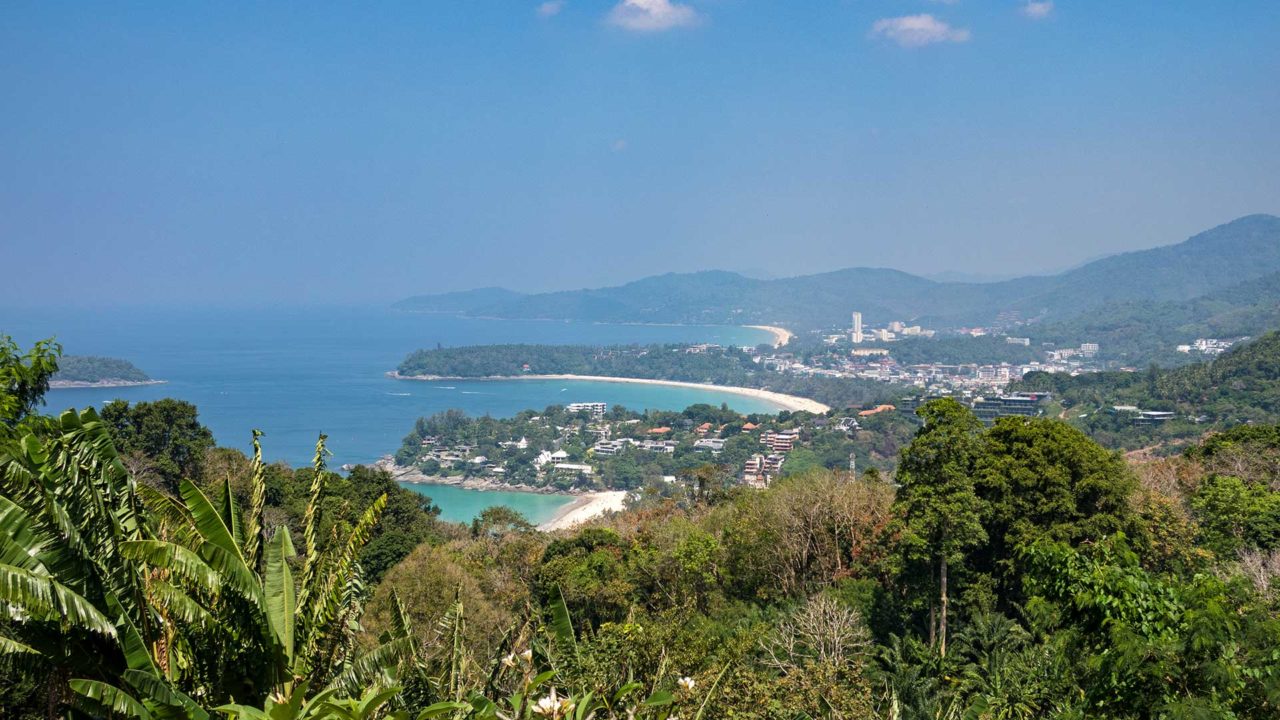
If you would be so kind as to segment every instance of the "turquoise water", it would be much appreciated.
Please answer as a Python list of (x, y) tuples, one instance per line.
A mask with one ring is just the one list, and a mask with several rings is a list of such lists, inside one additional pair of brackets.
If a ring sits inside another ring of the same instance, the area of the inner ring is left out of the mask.
[[(777, 409), (767, 401), (721, 392), (685, 388), (574, 381), (398, 381), (385, 377), (410, 351), (424, 347), (501, 343), (601, 344), (659, 342), (717, 342), (723, 344), (755, 344), (770, 339), (764, 331), (726, 326), (657, 326), (535, 321), (476, 320), (440, 315), (402, 313), (378, 308), (274, 309), (269, 311), (155, 310), (67, 311), (50, 310), (0, 311), (0, 334), (9, 334), (25, 346), (38, 339), (55, 335), (68, 353), (126, 358), (166, 384), (131, 388), (53, 390), (47, 395), (47, 412), (98, 405), (117, 398), (132, 402), (173, 397), (193, 402), (221, 445), (248, 449), (251, 429), (263, 429), (265, 456), (295, 465), (309, 464), (318, 432), (328, 434), (333, 466), (370, 462), (395, 451), (417, 417), (456, 407), (474, 415), (509, 416), (521, 410), (580, 401), (602, 401), (635, 409), (681, 409), (696, 402), (725, 403), (741, 412), (763, 412)], [(515, 503), (531, 517), (549, 502), (564, 504), (564, 497), (516, 493), (491, 493), (428, 485), (423, 488), (452, 519), (468, 519), (488, 504)]]
[(498, 505), (505, 505), (520, 511), (532, 524), (539, 525), (552, 519), (561, 508), (572, 502), (576, 498), (567, 495), (501, 491), (484, 491), (468, 489), (454, 486), (404, 483), (404, 487), (431, 498), (441, 509), (441, 519), (454, 522), (468, 522), (486, 508)]

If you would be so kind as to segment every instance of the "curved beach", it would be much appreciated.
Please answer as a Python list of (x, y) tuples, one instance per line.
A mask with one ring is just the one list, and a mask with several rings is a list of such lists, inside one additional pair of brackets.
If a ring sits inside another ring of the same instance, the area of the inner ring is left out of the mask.
[(388, 377), (401, 380), (437, 381), (446, 379), (483, 381), (484, 380), (506, 381), (513, 380), (567, 380), (659, 385), (726, 392), (764, 400), (777, 405), (780, 410), (803, 411), (818, 414), (830, 412), (830, 407), (815, 400), (761, 389), (679, 381), (636, 378), (567, 374), (555, 374), (477, 377), (471, 378), (428, 376), (406, 376), (393, 371), (387, 373)]
[(787, 345), (794, 336), (792, 332), (782, 327), (766, 325), (746, 325), (747, 328), (762, 330), (771, 333), (774, 339), (774, 347), (777, 348)]
[(627, 493), (623, 491), (603, 491), (583, 494), (573, 502), (561, 509), (554, 518), (538, 526), (540, 530), (547, 532), (572, 528), (610, 512), (619, 512), (624, 510)]

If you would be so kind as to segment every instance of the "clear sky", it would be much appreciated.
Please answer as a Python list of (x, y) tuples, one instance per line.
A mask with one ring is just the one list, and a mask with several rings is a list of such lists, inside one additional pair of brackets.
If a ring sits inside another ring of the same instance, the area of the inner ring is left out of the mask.
[(1005, 275), (1062, 268), (1103, 253), (1168, 244), (1246, 213), (1280, 213), (1280, 2), (1177, 0), (625, 0), (290, 3), (175, 2), (75, 3), (10, 1), (0, 4), (0, 266), (12, 265), (0, 287), (0, 305), (60, 302), (76, 297), (114, 303), (384, 302), (411, 294), (492, 285), (535, 290), (607, 285), (665, 271), (719, 268), (782, 276), (858, 265), (894, 267), (923, 274), (954, 272)]

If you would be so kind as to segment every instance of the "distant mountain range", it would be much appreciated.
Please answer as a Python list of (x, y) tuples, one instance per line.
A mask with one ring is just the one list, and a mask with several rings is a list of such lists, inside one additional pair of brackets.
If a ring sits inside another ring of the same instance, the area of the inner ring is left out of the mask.
[[(1280, 286), (1280, 279), (1267, 277), (1280, 272), (1280, 218), (1262, 214), (1243, 217), (1173, 245), (1105, 257), (1055, 275), (1024, 277), (996, 282), (939, 282), (892, 269), (853, 268), (793, 278), (762, 280), (724, 271), (662, 274), (615, 287), (532, 294), (494, 288), (412, 297), (395, 304), (397, 309), (507, 318), (582, 320), (586, 321), (730, 324), (778, 324), (798, 331), (847, 326), (851, 310), (861, 311), (869, 324), (898, 319), (941, 329), (995, 323), (999, 319), (1037, 320), (1048, 325), (1070, 322), (1087, 325), (1088, 314), (1111, 314), (1156, 303), (1174, 304), (1189, 314), (1204, 306), (1229, 315), (1232, 307), (1247, 306), (1263, 316)], [(1271, 293), (1258, 311), (1259, 293)], [(1200, 299), (1205, 305), (1182, 305)]]

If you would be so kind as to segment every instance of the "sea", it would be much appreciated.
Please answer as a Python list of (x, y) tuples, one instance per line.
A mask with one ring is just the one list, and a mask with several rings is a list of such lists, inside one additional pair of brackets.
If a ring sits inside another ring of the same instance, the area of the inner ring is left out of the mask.
[[(482, 319), (371, 308), (335, 308), (206, 309), (0, 310), (0, 334), (10, 335), (24, 348), (39, 339), (54, 337), (68, 354), (125, 358), (164, 384), (133, 387), (58, 389), (47, 394), (45, 412), (99, 406), (116, 398), (134, 402), (171, 397), (192, 402), (220, 445), (248, 450), (253, 428), (263, 430), (264, 456), (296, 466), (310, 464), (318, 433), (327, 434), (333, 469), (346, 464), (367, 464), (395, 451), (417, 418), (455, 407), (476, 416), (508, 417), (520, 411), (573, 402), (604, 402), (633, 409), (681, 409), (695, 403), (726, 404), (743, 413), (777, 411), (770, 401), (715, 390), (584, 381), (400, 381), (385, 376), (409, 353), (420, 348), (504, 343), (611, 344), (666, 342), (709, 342), (727, 345), (753, 345), (771, 340), (767, 331), (732, 326), (652, 325)], [(537, 524), (551, 518), (572, 498), (532, 493), (471, 490), (450, 486), (405, 484), (412, 490), (431, 496), (446, 520), (466, 522), (492, 505), (508, 505)]]

